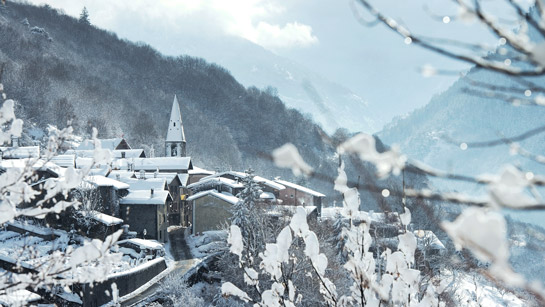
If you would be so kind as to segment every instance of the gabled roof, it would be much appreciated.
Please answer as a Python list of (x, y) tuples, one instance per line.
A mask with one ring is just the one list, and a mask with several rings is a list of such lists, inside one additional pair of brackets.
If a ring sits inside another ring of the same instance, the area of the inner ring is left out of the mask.
[[(99, 139), (101, 146), (101, 148), (106, 149), (112, 150), (121, 149), (127, 148), (130, 149), (130, 147), (124, 138), (111, 138), (109, 139)], [(94, 150), (95, 148), (94, 144), (92, 140), (85, 140), (75, 149), (80, 150)]]
[(141, 158), (127, 159), (128, 162), (133, 164), (135, 171), (143, 170), (148, 171), (154, 171), (159, 170), (159, 172), (164, 171), (186, 171), (193, 168), (190, 157), (157, 157), (155, 158)]
[(131, 187), (128, 184), (106, 177), (98, 175), (94, 175), (92, 176), (86, 176), (83, 181), (92, 185), (100, 187), (108, 186), (115, 187), (113, 188), (117, 190), (128, 189)]
[(166, 190), (167, 182), (165, 178), (149, 178), (145, 179), (129, 178), (120, 178), (119, 180), (129, 185), (131, 191), (140, 190), (146, 190), (149, 194), (150, 189), (154, 189), (155, 191)]
[(239, 201), (239, 198), (227, 193), (220, 193), (214, 190), (206, 190), (208, 191), (203, 191), (193, 195), (188, 198), (187, 197), (187, 201), (191, 201), (204, 197), (208, 195), (222, 200), (234, 205), (235, 204)]
[(166, 172), (168, 173), (154, 173), (153, 177), (161, 178), (165, 178), (166, 179), (168, 184), (170, 185), (171, 184), (173, 180), (177, 178), (182, 186), (186, 186), (189, 178), (189, 174), (183, 173), (172, 173)]
[[(241, 179), (246, 178), (247, 174), (243, 172), (233, 171), (227, 171), (218, 173), (202, 178), (200, 181), (212, 178), (221, 177), (232, 177)], [(270, 187), (276, 190), (281, 190), (285, 189), (285, 186), (274, 181), (266, 179), (262, 177), (258, 176), (254, 176), (254, 180), (256, 183), (265, 185)]]
[(275, 182), (302, 192), (309, 194), (313, 196), (320, 197), (325, 197), (325, 195), (316, 191), (290, 182), (278, 179), (276, 179)]
[(118, 218), (102, 213), (98, 211), (97, 211), (92, 210), (88, 212), (84, 211), (80, 211), (80, 213), (84, 216), (88, 216), (92, 219), (97, 221), (107, 226), (110, 226), (122, 224), (124, 222), (122, 219)]
[(193, 169), (188, 171), (189, 174), (192, 175), (212, 175), (216, 173), (214, 171), (210, 171), (199, 167), (193, 166)]
[(166, 142), (185, 142), (185, 136), (182, 121), (181, 113), (176, 95), (174, 99), (171, 111), (171, 115), (170, 119), (166, 138)]
[(125, 197), (120, 200), (120, 204), (130, 204), (153, 205), (161, 205), (166, 204), (167, 201), (172, 199), (168, 191), (163, 190), (159, 191), (154, 190), (153, 196), (150, 190), (130, 190), (129, 194)]
[(31, 159), (26, 158), (24, 159), (18, 159), (0, 160), (0, 169), (16, 168), (19, 169), (24, 170), (25, 168), (29, 168), (33, 170), (43, 171), (47, 172), (51, 174), (55, 177), (58, 177), (64, 174), (65, 169), (64, 169), (53, 163), (49, 162), (45, 162), (44, 160), (31, 158)]
[(242, 188), (245, 186), (241, 183), (227, 178), (219, 177), (213, 177), (211, 178), (203, 178), (197, 182), (194, 183), (187, 186), (190, 189), (199, 187), (204, 186), (215, 186), (224, 185), (228, 186), (232, 188)]

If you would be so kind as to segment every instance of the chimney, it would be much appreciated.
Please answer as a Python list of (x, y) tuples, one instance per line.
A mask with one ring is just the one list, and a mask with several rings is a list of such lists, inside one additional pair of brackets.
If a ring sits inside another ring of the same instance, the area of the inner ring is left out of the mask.
[(116, 174), (116, 180), (118, 180), (119, 182), (120, 178), (120, 174)]
[(140, 170), (140, 179), (145, 179), (145, 170)]
[(154, 193), (154, 189), (153, 188), (149, 191), (151, 192), (151, 197), (153, 197)]

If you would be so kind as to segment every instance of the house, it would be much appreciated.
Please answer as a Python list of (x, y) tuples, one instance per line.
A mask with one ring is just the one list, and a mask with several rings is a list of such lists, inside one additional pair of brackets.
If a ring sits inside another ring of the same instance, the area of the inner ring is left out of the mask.
[[(274, 198), (278, 198), (281, 193), (279, 192), (284, 190), (285, 186), (272, 180), (269, 180), (259, 176), (254, 176), (253, 179), (260, 187), (262, 191), (270, 193), (276, 197)], [(225, 171), (208, 176), (201, 179), (200, 181), (206, 180), (212, 178), (219, 178), (217, 177), (226, 178), (237, 182), (241, 182), (249, 175), (244, 172), (232, 171)], [(231, 193), (235, 196), (237, 194)]]
[(299, 206), (316, 206), (318, 210), (318, 214), (321, 215), (322, 207), (322, 202), (326, 195), (313, 190), (290, 182), (278, 179), (275, 179), (275, 182), (286, 187), (276, 197), (282, 201), (282, 205)]
[(192, 233), (195, 234), (210, 230), (216, 230), (220, 228), (225, 224), (229, 223), (229, 220), (232, 215), (230, 211), (232, 206), (238, 202), (238, 198), (229, 194), (221, 193), (214, 190), (208, 190), (200, 192), (189, 197), (187, 200), (191, 205), (192, 209)]
[(158, 191), (151, 189), (149, 190), (138, 190), (130, 191), (129, 194), (120, 201), (120, 216), (126, 223), (130, 225), (130, 229), (137, 232), (139, 237), (146, 239), (153, 239), (162, 242), (167, 242), (167, 232), (168, 222), (167, 217), (168, 213), (167, 208), (171, 205), (172, 199), (169, 192), (162, 190)]
[(191, 184), (197, 182), (203, 178), (206, 177), (210, 176), (215, 174), (215, 172), (206, 170), (195, 166), (193, 166), (193, 169), (187, 171), (189, 175), (188, 184)]
[[(96, 210), (108, 215), (115, 216), (120, 216), (119, 207), (120, 199), (128, 195), (130, 186), (127, 184), (116, 180), (99, 175), (92, 175), (84, 178), (81, 185), (82, 189), (74, 191), (74, 195), (80, 202), (84, 202), (86, 198), (93, 203), (91, 209)], [(87, 188), (87, 192), (83, 191)]]
[(187, 188), (194, 194), (202, 191), (211, 190), (215, 190), (220, 193), (228, 193), (232, 195), (236, 195), (241, 192), (244, 186), (241, 182), (230, 179), (229, 178), (221, 177), (209, 176), (211, 177), (206, 177), (195, 183), (188, 185)]

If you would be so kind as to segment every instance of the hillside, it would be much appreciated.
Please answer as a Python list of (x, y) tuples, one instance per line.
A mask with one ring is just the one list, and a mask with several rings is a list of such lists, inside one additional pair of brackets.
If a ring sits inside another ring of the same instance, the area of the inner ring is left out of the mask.
[(383, 124), (374, 113), (371, 106), (361, 97), (349, 89), (326, 78), (299, 64), (277, 55), (247, 40), (231, 36), (221, 36), (209, 37), (205, 35), (196, 38), (184, 33), (175, 44), (184, 46), (183, 50), (177, 50), (178, 55), (181, 52), (189, 55), (201, 57), (224, 66), (236, 77), (238, 81), (247, 86), (256, 86), (260, 88), (274, 87), (285, 104), (300, 111), (304, 114), (308, 114), (329, 133), (333, 133), (337, 128), (343, 127), (353, 131), (361, 131), (372, 133), (378, 130)]
[[(545, 111), (542, 107), (524, 105), (516, 106), (497, 99), (470, 94), (465, 90), (475, 82), (484, 82), (498, 86), (512, 87), (517, 85), (504, 76), (473, 69), (444, 92), (436, 96), (424, 107), (413, 112), (405, 118), (398, 118), (388, 125), (378, 134), (386, 144), (399, 144), (403, 152), (412, 158), (420, 160), (434, 167), (459, 174), (477, 175), (485, 173), (496, 174), (507, 164), (515, 164), (523, 170), (544, 174), (545, 166), (518, 155), (512, 155), (509, 145), (505, 144), (490, 147), (461, 149), (459, 144), (516, 136), (542, 125)], [(462, 190), (471, 194), (478, 194), (484, 191), (482, 187), (450, 181), (446, 182), (434, 180), (433, 184), (444, 190)], [(535, 154), (542, 154), (545, 150), (544, 136), (540, 134), (517, 143), (520, 147)], [(520, 213), (516, 216), (542, 225), (541, 215)], [(539, 94), (534, 93), (532, 98), (538, 97)]]

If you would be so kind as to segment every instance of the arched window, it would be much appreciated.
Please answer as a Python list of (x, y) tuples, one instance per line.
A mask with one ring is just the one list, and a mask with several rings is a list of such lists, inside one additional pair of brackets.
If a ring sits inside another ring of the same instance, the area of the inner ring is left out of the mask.
[(176, 125), (176, 123), (174, 121), (173, 124), (174, 128)]

